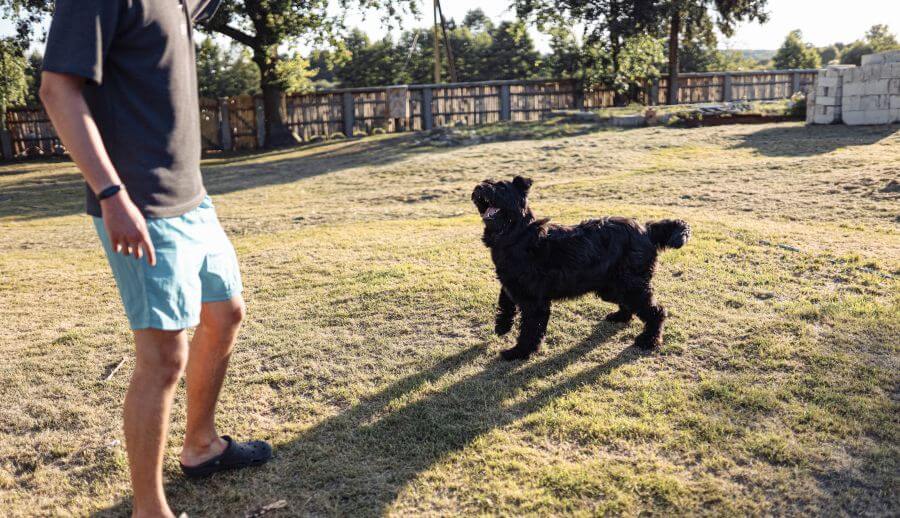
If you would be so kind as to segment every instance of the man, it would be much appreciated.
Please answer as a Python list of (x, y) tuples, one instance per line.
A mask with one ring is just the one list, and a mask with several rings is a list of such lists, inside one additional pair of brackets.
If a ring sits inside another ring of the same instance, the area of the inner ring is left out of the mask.
[[(107, 255), (134, 334), (136, 353), (135, 370), (125, 400), (124, 427), (133, 491), (133, 516), (173, 516), (165, 497), (162, 480), (162, 463), (171, 406), (177, 382), (185, 372), (187, 384), (187, 430), (180, 459), (185, 476), (207, 476), (217, 471), (262, 464), (271, 458), (271, 446), (261, 441), (240, 444), (217, 433), (214, 421), (215, 407), (244, 312), (241, 281), (234, 249), (220, 226), (200, 176), (200, 132), (193, 24), (212, 15), (218, 0), (70, 0), (58, 0), (46, 47), (41, 97), (59, 135), (87, 182), (87, 207)], [(186, 329), (197, 327), (189, 347)]]

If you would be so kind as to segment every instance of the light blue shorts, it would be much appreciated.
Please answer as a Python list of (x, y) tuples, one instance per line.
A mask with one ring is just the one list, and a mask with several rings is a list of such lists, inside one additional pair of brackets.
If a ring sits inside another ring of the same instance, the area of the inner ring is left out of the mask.
[(94, 217), (94, 224), (105, 250), (122, 299), (131, 328), (135, 330), (146, 329), (179, 330), (197, 326), (202, 303), (224, 301), (241, 294), (242, 286), (237, 258), (233, 247), (219, 223), (212, 201), (207, 196), (197, 208), (179, 217), (167, 218), (147, 218), (147, 224), (150, 237), (155, 249), (157, 264), (151, 267), (145, 258), (140, 260), (113, 252), (102, 219)]

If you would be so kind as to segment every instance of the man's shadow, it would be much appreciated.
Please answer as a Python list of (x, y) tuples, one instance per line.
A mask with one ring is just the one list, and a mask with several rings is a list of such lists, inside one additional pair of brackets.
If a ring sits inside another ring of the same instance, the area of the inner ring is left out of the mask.
[[(194, 516), (233, 515), (279, 500), (287, 501), (286, 515), (333, 515), (366, 516), (383, 514), (409, 482), (452, 453), (462, 450), (479, 437), (539, 410), (566, 393), (593, 382), (625, 364), (641, 358), (647, 354), (633, 347), (625, 348), (610, 360), (584, 370), (521, 401), (515, 399), (535, 381), (557, 375), (618, 333), (624, 326), (602, 322), (577, 346), (548, 357), (538, 357), (524, 363), (506, 363), (497, 358), (478, 372), (431, 394), (427, 389), (433, 384), (470, 364), (483, 354), (490, 354), (483, 345), (474, 346), (441, 360), (432, 367), (404, 378), (341, 413), (323, 421), (286, 444), (276, 445), (276, 458), (263, 468), (217, 475), (207, 481), (193, 482), (177, 477), (167, 484), (166, 491), (172, 508)], [(94, 516), (120, 516), (130, 514), (131, 502), (130, 498)], [(425, 393), (418, 399), (406, 400), (421, 388)]]

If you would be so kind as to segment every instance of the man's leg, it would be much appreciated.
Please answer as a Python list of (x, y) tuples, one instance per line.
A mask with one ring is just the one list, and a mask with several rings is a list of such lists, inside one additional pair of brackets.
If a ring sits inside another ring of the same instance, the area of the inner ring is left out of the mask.
[(220, 454), (225, 449), (226, 444), (217, 433), (215, 423), (215, 408), (227, 369), (232, 350), (244, 315), (244, 301), (239, 295), (227, 301), (204, 303), (201, 310), (200, 323), (196, 330), (191, 344), (186, 374), (187, 388), (187, 420), (185, 440), (180, 461), (186, 466), (195, 466)]
[(174, 516), (168, 506), (163, 489), (162, 472), (163, 456), (169, 424), (170, 411), (175, 390), (187, 362), (188, 346), (185, 332), (147, 329), (134, 331), (136, 347), (136, 365), (125, 400), (124, 427), (134, 498), (134, 517), (144, 516), (163, 517)]

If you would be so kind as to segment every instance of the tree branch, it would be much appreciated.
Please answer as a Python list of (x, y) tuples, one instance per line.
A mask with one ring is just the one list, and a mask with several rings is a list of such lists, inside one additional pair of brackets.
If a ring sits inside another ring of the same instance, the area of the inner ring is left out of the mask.
[(222, 34), (252, 49), (256, 43), (256, 38), (238, 29), (226, 24), (215, 24), (207, 26), (209, 30)]

